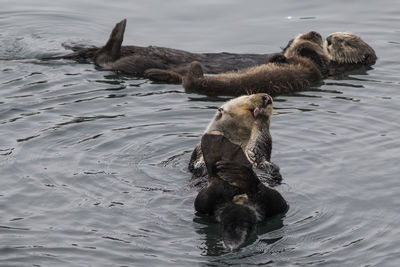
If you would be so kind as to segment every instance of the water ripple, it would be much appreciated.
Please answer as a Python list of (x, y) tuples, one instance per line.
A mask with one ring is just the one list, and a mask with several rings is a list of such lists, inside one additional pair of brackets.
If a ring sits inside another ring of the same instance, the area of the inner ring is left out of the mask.
[[(399, 220), (398, 175), (399, 136), (398, 91), (400, 67), (395, 57), (399, 40), (393, 25), (397, 15), (388, 1), (358, 7), (360, 12), (356, 14), (344, 4), (321, 5), (311, 2), (292, 1), (287, 5), (266, 6), (260, 2), (249, 4), (208, 1), (195, 3), (172, 2), (160, 9), (153, 9), (156, 4), (144, 2), (139, 5), (114, 4), (106, 1), (73, 2), (60, 1), (56, 6), (45, 1), (23, 2), (5, 0), (1, 16), (0, 51), (0, 123), (1, 127), (0, 152), (2, 178), (0, 184), (0, 261), (3, 266), (108, 266), (112, 265), (125, 266), (249, 266), (253, 265), (282, 266), (397, 266), (400, 231), (396, 224)], [(275, 52), (292, 36), (314, 27), (324, 35), (350, 26), (376, 49), (379, 59), (373, 68), (359, 70), (316, 83), (305, 91), (275, 97), (271, 129), (274, 144), (272, 160), (281, 167), (284, 182), (276, 187), (290, 204), (289, 212), (258, 225), (258, 229), (246, 246), (232, 253), (223, 247), (220, 226), (195, 215), (193, 204), (197, 191), (187, 186), (191, 176), (187, 166), (191, 153), (218, 107), (232, 98), (187, 94), (181, 86), (152, 83), (145, 79), (98, 69), (92, 64), (79, 63), (68, 60), (40, 62), (39, 57), (66, 53), (60, 43), (103, 44), (111, 27), (128, 10), (129, 23), (125, 43), (168, 46), (196, 51)]]

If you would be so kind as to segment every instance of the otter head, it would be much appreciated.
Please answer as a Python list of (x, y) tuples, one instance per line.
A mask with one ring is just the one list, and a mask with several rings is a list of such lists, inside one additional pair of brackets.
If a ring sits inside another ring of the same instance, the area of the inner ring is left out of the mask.
[(347, 32), (337, 32), (329, 35), (326, 39), (324, 46), (328, 56), (330, 59), (332, 61), (339, 64), (344, 64), (348, 63), (353, 64), (360, 64), (367, 65), (374, 64), (377, 59), (375, 52), (371, 47), (358, 36), (354, 34)]
[(224, 104), (221, 108), (219, 108), (217, 113), (218, 117), (223, 117), (224, 115), (228, 115), (234, 117), (243, 117), (244, 121), (243, 122), (247, 124), (253, 124), (257, 120), (264, 119), (268, 119), (272, 115), (273, 107), (273, 102), (272, 97), (267, 94), (263, 93), (254, 94), (243, 96), (233, 99)]
[(321, 35), (316, 32), (312, 31), (307, 33), (298, 35), (298, 36), (289, 42), (287, 46), (283, 49), (283, 53), (286, 58), (291, 58), (299, 56), (307, 58), (311, 60), (316, 66), (321, 73), (323, 75), (327, 74), (328, 70), (329, 59), (326, 55), (323, 46), (323, 41)]
[(262, 93), (248, 95), (235, 98), (229, 101), (220, 107), (214, 117), (214, 118), (208, 127), (205, 133), (214, 133), (223, 135), (233, 142), (240, 145), (246, 144), (249, 140), (252, 129), (257, 125), (257, 127), (261, 127), (267, 130), (269, 129), (270, 118), (273, 111), (273, 100), (268, 94)]

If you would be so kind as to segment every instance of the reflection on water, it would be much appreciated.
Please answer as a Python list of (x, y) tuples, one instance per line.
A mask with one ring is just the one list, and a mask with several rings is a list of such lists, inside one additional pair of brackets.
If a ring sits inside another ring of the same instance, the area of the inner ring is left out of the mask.
[[(314, 1), (305, 3), (293, 1), (272, 5), (263, 1), (256, 1), (251, 4), (209, 1), (196, 3), (173, 1), (167, 4), (159, 2), (117, 4), (103, 1), (73, 2), (25, 1), (12, 2), (5, 0), (0, 17), (0, 123), (1, 127), (0, 152), (2, 178), (0, 184), (0, 265), (9, 266), (115, 266), (177, 266), (200, 265), (208, 266), (255, 265), (288, 266), (298, 265), (359, 266), (398, 266), (399, 233), (396, 223), (399, 219), (398, 177), (399, 131), (399, 64), (393, 56), (398, 54), (400, 39), (394, 26), (397, 16), (390, 0), (375, 4), (351, 5), (343, 1), (327, 5)], [(282, 168), (283, 184), (276, 187), (291, 205), (285, 217), (272, 219), (259, 225), (248, 245), (233, 253), (228, 252), (221, 241), (220, 226), (196, 215), (192, 206), (197, 191), (187, 186), (191, 175), (187, 169), (190, 154), (218, 107), (229, 98), (185, 93), (180, 86), (153, 83), (127, 75), (98, 70), (91, 64), (66, 61), (39, 61), (38, 57), (66, 52), (60, 44), (73, 42), (100, 45), (107, 39), (111, 26), (124, 17), (128, 18), (126, 44), (169, 46), (194, 51), (221, 51), (262, 53), (275, 52), (292, 37), (301, 32), (316, 30), (325, 36), (331, 32), (348, 30), (360, 35), (376, 49), (379, 59), (372, 68), (358, 70), (313, 84), (308, 90), (274, 98), (275, 110), (271, 125), (274, 147), (271, 159)]]
[[(233, 253), (224, 247), (221, 235), (222, 232), (221, 225), (214, 220), (213, 218), (205, 216), (200, 217), (195, 217), (193, 221), (203, 226), (201, 228), (197, 229), (197, 233), (201, 236), (205, 236), (202, 238), (203, 242), (200, 247), (202, 251), (202, 255), (207, 256), (215, 256)], [(282, 239), (282, 236), (276, 236), (278, 232), (277, 230), (283, 228), (283, 216), (276, 216), (269, 219), (268, 221), (258, 224), (256, 229), (252, 232), (243, 247), (247, 247), (256, 242), (262, 243), (266, 246), (270, 245)], [(266, 238), (266, 234), (273, 235), (273, 237), (267, 237)], [(264, 238), (258, 238), (258, 236), (265, 236)]]

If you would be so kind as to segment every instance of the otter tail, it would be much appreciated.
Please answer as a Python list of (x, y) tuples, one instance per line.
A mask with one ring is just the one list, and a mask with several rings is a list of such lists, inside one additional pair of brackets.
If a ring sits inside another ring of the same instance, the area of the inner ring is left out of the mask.
[(96, 64), (100, 66), (102, 66), (115, 61), (120, 58), (121, 52), (121, 47), (123, 40), (125, 30), (126, 26), (126, 19), (123, 19), (123, 20), (116, 24), (112, 31), (108, 40), (106, 44), (100, 49), (95, 53), (94, 59)]
[(66, 55), (58, 56), (54, 56), (44, 57), (40, 59), (43, 60), (53, 60), (66, 59), (75, 60), (79, 62), (84, 62), (92, 60), (95, 54), (99, 49), (98, 47), (92, 46), (88, 46), (76, 45), (70, 46), (62, 44), (67, 49), (74, 51), (73, 53), (70, 53)]

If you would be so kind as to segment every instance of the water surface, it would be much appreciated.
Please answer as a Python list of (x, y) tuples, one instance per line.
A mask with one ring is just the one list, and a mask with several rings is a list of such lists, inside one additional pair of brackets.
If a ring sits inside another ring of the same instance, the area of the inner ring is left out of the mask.
[[(399, 211), (400, 97), (400, 66), (397, 56), (400, 52), (399, 5), (396, 1), (340, 1), (325, 3), (318, 1), (257, 1), (238, 3), (234, 1), (117, 1), (15, 1), (1, 0), (0, 25), (0, 181), (0, 266), (229, 266), (233, 265), (310, 266), (398, 266), (400, 250)], [(351, 31), (363, 37), (377, 51), (378, 61), (370, 70), (361, 70), (320, 82), (301, 92), (276, 97), (271, 130), (274, 145), (272, 158), (281, 168), (285, 183), (275, 188), (289, 201), (290, 209), (286, 215), (260, 225), (257, 235), (249, 245), (231, 254), (222, 245), (218, 224), (209, 224), (194, 214), (193, 202), (197, 192), (187, 187), (190, 176), (187, 166), (191, 152), (217, 108), (229, 99), (186, 93), (180, 85), (154, 84), (144, 79), (98, 70), (92, 65), (67, 61), (41, 62), (39, 56), (64, 53), (61, 42), (103, 45), (114, 24), (123, 18), (128, 18), (125, 44), (168, 46), (196, 52), (215, 52), (219, 51), (263, 53), (276, 52), (298, 33), (316, 30), (324, 36), (334, 31)]]

